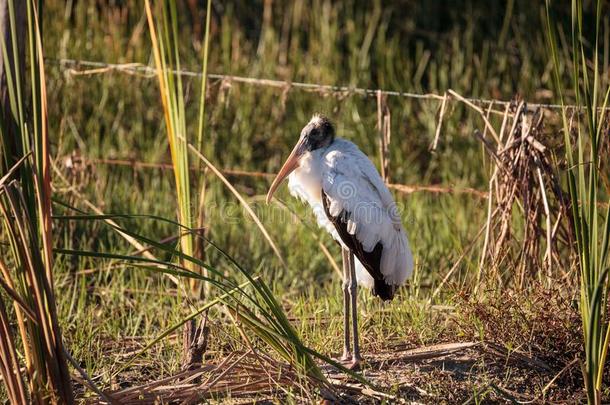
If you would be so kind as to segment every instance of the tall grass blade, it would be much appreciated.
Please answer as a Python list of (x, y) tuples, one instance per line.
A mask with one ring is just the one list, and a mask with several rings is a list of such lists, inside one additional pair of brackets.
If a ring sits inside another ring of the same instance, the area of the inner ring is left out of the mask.
[[(2, 33), (8, 32), (9, 36), (1, 38), (3, 72), (6, 98), (2, 100), (2, 121), (0, 125), (3, 150), (2, 180), (0, 184), (0, 207), (2, 223), (9, 240), (10, 255), (2, 265), (3, 286), (13, 304), (22, 348), (15, 347), (16, 339), (3, 335), (3, 356), (11, 357), (11, 352), (22, 352), (25, 366), (29, 400), (33, 403), (73, 403), (74, 398), (57, 316), (53, 287), (53, 268), (50, 163), (43, 48), (40, 27), (39, 3), (33, 0), (21, 1), (7, 0), (1, 3), (8, 11), (8, 30), (2, 28)], [(22, 396), (13, 381), (5, 380), (12, 396)], [(26, 87), (30, 89), (29, 97), (24, 96)]]
[(207, 0), (206, 16), (205, 33), (203, 45), (202, 82), (200, 92), (199, 110), (198, 131), (197, 142), (197, 150), (202, 151), (205, 119), (205, 102), (207, 82), (207, 72), (209, 49), (210, 23), (211, 21), (211, 6), (212, 0)]
[(225, 185), (235, 196), (258, 226), (261, 232), (284, 267), (286, 267), (286, 263), (279, 249), (271, 237), (269, 233), (261, 221), (248, 203), (219, 170), (202, 154), (190, 144), (188, 146), (193, 153), (212, 170), (212, 171)]
[(27, 396), (24, 382), (20, 370), (20, 363), (17, 354), (16, 347), (12, 333), (12, 328), (5, 308), (4, 301), (0, 298), (0, 350), (4, 359), (0, 364), (0, 371), (6, 388), (8, 399), (14, 404), (27, 404)]
[[(565, 156), (568, 167), (566, 178), (572, 205), (572, 224), (576, 237), (580, 274), (580, 311), (583, 328), (583, 340), (585, 351), (585, 361), (582, 367), (588, 400), (592, 404), (601, 404), (602, 380), (610, 336), (607, 318), (602, 310), (608, 306), (608, 257), (610, 234), (610, 208), (604, 215), (599, 211), (600, 195), (603, 186), (600, 181), (601, 159), (600, 137), (602, 133), (610, 89), (604, 87), (599, 67), (599, 39), (601, 26), (602, 0), (595, 1), (595, 37), (592, 42), (592, 56), (588, 56), (588, 49), (583, 26), (583, 0), (572, 0), (571, 7), (572, 15), (571, 34), (572, 74), (573, 92), (579, 111), (573, 111), (571, 117), (565, 106), (564, 94), (568, 93), (562, 86), (561, 74), (556, 35), (555, 20), (551, 13), (551, 0), (546, 0), (546, 13), (547, 40), (554, 67), (555, 86), (563, 106), (562, 111), (563, 130), (565, 135)], [(577, 136), (576, 145), (572, 144), (571, 135), (575, 132)], [(601, 103), (600, 94), (605, 94)]]
[[(186, 116), (185, 111), (181, 75), (174, 72), (180, 70), (180, 61), (178, 51), (177, 21), (175, 3), (164, 1), (160, 2), (161, 16), (161, 23), (156, 23), (150, 1), (145, 0), (145, 8), (155, 63), (160, 95), (163, 107), (168, 141), (172, 161), (178, 206), (178, 215), (179, 223), (185, 226), (190, 230), (193, 224), (191, 192), (188, 157), (186, 142)], [(194, 235), (190, 232), (180, 238), (180, 244), (183, 252), (187, 255), (192, 256), (194, 252)], [(189, 286), (192, 292), (199, 291), (199, 286), (192, 279)]]
[[(236, 272), (228, 275), (198, 259), (168, 245), (156, 242), (125, 227), (118, 226), (117, 231), (123, 232), (145, 244), (179, 258), (182, 263), (191, 263), (198, 268), (203, 268), (212, 274), (209, 278), (197, 272), (190, 271), (189, 266), (158, 260), (147, 259), (143, 257), (100, 252), (92, 252), (57, 249), (56, 253), (92, 257), (117, 259), (133, 263), (133, 267), (148, 271), (169, 272), (177, 276), (209, 283), (219, 291), (218, 297), (162, 333), (150, 342), (143, 351), (139, 352), (138, 357), (168, 334), (209, 308), (220, 303), (231, 309), (236, 316), (259, 338), (270, 346), (284, 359), (309, 376), (314, 378), (318, 381), (325, 382), (325, 377), (311, 357), (313, 352), (318, 357), (323, 358), (323, 356), (304, 346), (282, 308), (266, 284), (239, 265), (229, 254), (207, 238), (206, 243), (218, 251), (231, 265)], [(119, 219), (149, 218), (150, 220), (167, 222), (177, 227), (185, 229), (184, 225), (161, 217), (138, 215), (117, 215), (113, 216), (83, 215), (68, 216), (57, 216), (56, 220), (82, 220), (91, 221), (110, 218)], [(239, 276), (247, 280), (241, 284), (236, 281)]]

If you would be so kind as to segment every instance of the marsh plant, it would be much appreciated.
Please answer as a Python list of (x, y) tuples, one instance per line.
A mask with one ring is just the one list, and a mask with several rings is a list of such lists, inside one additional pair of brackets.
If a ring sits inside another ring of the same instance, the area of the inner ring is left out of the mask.
[[(562, 106), (562, 116), (565, 150), (567, 184), (572, 206), (572, 224), (576, 238), (580, 276), (580, 308), (585, 356), (582, 368), (589, 403), (602, 403), (602, 382), (610, 340), (609, 319), (607, 313), (610, 264), (608, 260), (610, 251), (610, 199), (602, 184), (602, 145), (608, 142), (608, 98), (610, 94), (607, 77), (608, 72), (601, 69), (604, 51), (601, 47), (603, 1), (595, 1), (595, 18), (594, 37), (587, 38), (583, 21), (583, 1), (571, 0), (571, 41), (569, 51), (572, 56), (572, 65), (564, 66), (560, 63), (558, 55), (560, 51), (556, 28), (551, 10), (551, 0), (546, 2), (548, 39), (554, 66), (555, 84)], [(563, 86), (560, 77), (564, 69), (571, 74), (572, 87)], [(573, 95), (576, 108), (566, 108), (568, 91)]]

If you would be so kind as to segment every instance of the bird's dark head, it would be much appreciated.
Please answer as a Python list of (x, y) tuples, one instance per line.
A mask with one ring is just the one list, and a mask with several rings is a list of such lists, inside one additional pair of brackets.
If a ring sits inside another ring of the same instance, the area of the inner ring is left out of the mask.
[(273, 194), (282, 181), (293, 171), (299, 167), (301, 160), (308, 152), (312, 152), (329, 146), (334, 141), (335, 135), (334, 127), (328, 118), (324, 116), (316, 114), (312, 118), (302, 130), (298, 141), (274, 180), (267, 194), (267, 204), (271, 199)]
[(306, 126), (302, 129), (299, 141), (302, 145), (304, 150), (309, 152), (329, 146), (334, 141), (335, 135), (335, 130), (333, 125), (329, 119), (322, 115), (316, 114), (311, 119)]

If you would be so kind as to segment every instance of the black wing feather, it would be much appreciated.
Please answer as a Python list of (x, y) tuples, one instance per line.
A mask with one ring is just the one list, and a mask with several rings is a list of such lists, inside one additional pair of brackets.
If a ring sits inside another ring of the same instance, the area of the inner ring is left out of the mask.
[(380, 297), (383, 300), (391, 300), (394, 295), (394, 287), (386, 283), (380, 269), (383, 246), (379, 241), (371, 252), (364, 251), (362, 244), (356, 237), (348, 232), (347, 227), (347, 223), (351, 213), (345, 210), (335, 217), (330, 214), (330, 203), (328, 195), (322, 190), (322, 200), (325, 213), (328, 218), (334, 226), (343, 242), (358, 259), (369, 273), (374, 280), (373, 295)]

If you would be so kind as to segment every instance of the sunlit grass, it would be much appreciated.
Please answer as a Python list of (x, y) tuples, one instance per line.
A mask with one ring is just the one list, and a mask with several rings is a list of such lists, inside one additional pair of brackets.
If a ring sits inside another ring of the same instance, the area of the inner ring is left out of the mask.
[[(49, 402), (70, 404), (74, 402), (73, 392), (62, 335), (59, 327), (53, 279), (54, 274), (50, 166), (50, 139), (47, 126), (47, 103), (46, 84), (39, 4), (33, 1), (19, 2), (9, 0), (3, 7), (8, 15), (4, 20), (7, 36), (3, 31), (0, 47), (3, 64), (2, 115), (0, 130), (2, 163), (0, 169), (0, 207), (3, 239), (8, 247), (8, 254), (2, 256), (0, 267), (3, 279), (2, 288), (14, 310), (14, 319), (9, 318), (6, 309), (9, 305), (2, 303), (0, 310), (2, 329), (1, 337), (3, 364), (1, 370), (7, 389), (7, 395), (12, 402), (41, 404)], [(18, 372), (25, 365), (25, 373)], [(14, 321), (16, 328), (10, 327)], [(29, 65), (26, 69), (26, 57)]]
[[(610, 336), (610, 330), (606, 313), (610, 265), (608, 258), (610, 251), (610, 200), (604, 201), (604, 188), (600, 179), (603, 159), (602, 144), (607, 141), (607, 111), (610, 89), (600, 70), (601, 59), (608, 56), (602, 53), (600, 32), (602, 21), (602, 1), (596, 1), (595, 35), (590, 44), (586, 41), (583, 19), (583, 1), (573, 0), (571, 4), (572, 20), (570, 49), (573, 56), (571, 71), (573, 83), (571, 87), (564, 87), (560, 79), (561, 69), (558, 54), (560, 50), (556, 32), (555, 21), (550, 9), (551, 2), (547, 0), (547, 24), (550, 52), (553, 58), (556, 85), (562, 105), (566, 105), (566, 94), (569, 89), (573, 92), (576, 104), (581, 108), (577, 111), (562, 110), (563, 127), (567, 167), (567, 183), (572, 203), (572, 220), (579, 257), (580, 279), (580, 310), (583, 327), (583, 340), (586, 356), (582, 367), (589, 404), (598, 404), (602, 402), (602, 385)], [(609, 202), (608, 208), (601, 210), (600, 202)]]
[[(184, 149), (188, 141), (214, 166), (268, 172), (277, 169), (304, 124), (315, 110), (329, 114), (337, 123), (340, 135), (354, 141), (378, 164), (375, 99), (356, 96), (339, 97), (296, 90), (249, 87), (237, 83), (209, 81), (205, 90), (199, 78), (173, 76), (174, 86), (163, 95), (159, 90), (160, 79), (114, 72), (77, 76), (49, 61), (48, 78), (51, 154), (71, 185), (54, 178), (55, 198), (83, 210), (84, 206), (71, 188), (86, 196), (107, 213), (135, 213), (171, 218), (188, 227), (200, 227), (194, 221), (204, 203), (207, 236), (271, 289), (303, 344), (329, 356), (341, 352), (340, 282), (319, 243), (339, 260), (339, 248), (316, 224), (308, 208), (281, 189), (278, 195), (301, 221), (280, 216), (281, 209), (259, 203), (269, 184), (265, 179), (228, 177), (229, 182), (258, 216), (281, 254), (277, 255), (233, 192), (208, 169), (207, 173), (187, 172), (186, 165), (207, 167)], [(169, 67), (181, 67), (190, 70), (411, 91), (442, 93), (450, 88), (464, 95), (508, 99), (517, 92), (529, 101), (550, 101), (551, 76), (538, 8), (515, 7), (502, 44), (498, 37), (505, 6), (482, 12), (475, 7), (453, 10), (442, 27), (425, 2), (414, 2), (404, 9), (388, 4), (359, 8), (340, 3), (293, 1), (284, 6), (273, 1), (272, 19), (263, 23), (261, 2), (242, 5), (232, 2), (212, 7), (209, 42), (194, 34), (188, 9), (177, 3), (176, 20), (167, 8), (164, 23), (160, 8), (151, 8), (158, 39), (168, 45), (162, 83), (170, 82)], [(105, 388), (162, 378), (180, 370), (181, 334), (175, 331), (142, 353), (131, 369), (109, 378), (160, 334), (183, 321), (201, 302), (185, 305), (182, 292), (168, 279), (117, 258), (59, 254), (55, 258), (55, 286), (63, 292), (58, 298), (59, 320), (74, 358)], [(365, 358), (402, 347), (417, 347), (441, 341), (498, 339), (514, 349), (529, 339), (521, 335), (501, 340), (488, 329), (488, 320), (468, 315), (463, 304), (476, 281), (480, 246), (476, 245), (430, 303), (429, 296), (475, 237), (485, 219), (485, 201), (466, 196), (396, 193), (417, 262), (417, 279), (389, 305), (381, 305), (364, 290), (360, 292), (362, 339)], [(486, 189), (489, 163), (472, 133), (482, 125), (478, 117), (460, 105), (449, 102), (437, 153), (427, 151), (438, 124), (438, 102), (389, 98), (392, 120), (390, 171), (392, 182), (410, 184), (441, 184)], [(126, 2), (116, 8), (96, 7), (92, 2), (45, 2), (45, 47), (47, 56), (118, 62), (138, 62), (156, 67), (147, 18), (141, 2)], [(55, 247), (114, 255), (133, 254), (134, 249), (102, 221), (78, 221), (58, 218), (76, 213), (59, 204), (54, 206)], [(210, 308), (212, 341), (206, 361), (213, 365), (229, 352), (244, 347), (236, 322), (219, 306)], [(170, 222), (123, 218), (118, 222), (129, 230), (157, 241), (177, 235), (179, 226)], [(153, 162), (170, 162), (181, 171), (178, 180), (172, 171), (127, 168), (87, 162), (88, 158), (122, 158)], [(206, 244), (205, 261), (227, 279), (239, 273), (219, 252)], [(160, 261), (178, 264), (181, 258), (172, 251), (154, 251)], [(473, 378), (470, 391), (490, 399), (493, 393)], [(167, 131), (175, 128), (174, 146), (182, 155), (175, 163)], [(84, 164), (67, 167), (65, 158), (73, 153), (84, 158)], [(485, 291), (480, 304), (495, 305), (496, 291)], [(568, 302), (574, 277), (560, 278)], [(442, 397), (448, 389), (430, 383), (420, 385)], [(547, 123), (550, 134), (562, 123), (550, 112)], [(189, 196), (179, 201), (177, 185), (188, 183)], [(169, 248), (186, 254), (192, 248), (168, 244)], [(169, 99), (169, 127), (161, 104)], [(205, 197), (201, 198), (200, 178), (206, 178)], [(186, 259), (186, 267), (199, 265)], [(204, 25), (203, 8), (198, 21)]]

